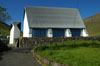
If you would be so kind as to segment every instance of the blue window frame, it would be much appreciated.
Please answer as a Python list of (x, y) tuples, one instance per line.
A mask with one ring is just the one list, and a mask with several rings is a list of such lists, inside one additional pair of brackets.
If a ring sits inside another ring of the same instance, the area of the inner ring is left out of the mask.
[(53, 29), (53, 37), (64, 37), (65, 35), (65, 29), (59, 29), (55, 28), (57, 29)]
[(80, 37), (81, 35), (81, 29), (71, 29), (72, 38), (73, 37)]
[(32, 37), (46, 37), (46, 31), (48, 30), (40, 28), (34, 28), (36, 29), (32, 29)]

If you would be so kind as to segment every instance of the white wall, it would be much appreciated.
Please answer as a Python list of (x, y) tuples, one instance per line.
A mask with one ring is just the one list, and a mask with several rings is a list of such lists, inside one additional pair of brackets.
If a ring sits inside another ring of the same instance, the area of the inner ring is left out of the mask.
[(13, 25), (10, 31), (10, 39), (9, 44), (13, 44), (14, 42), (14, 27)]
[(29, 34), (29, 37), (32, 37), (32, 34)]
[(53, 34), (52, 29), (48, 29), (47, 32), (47, 37), (53, 37)]
[(29, 28), (27, 16), (26, 11), (24, 17), (24, 18), (23, 31), (23, 37), (31, 37), (29, 34)]
[(82, 37), (88, 37), (88, 33), (86, 29), (82, 29), (82, 35), (81, 33)]
[(65, 32), (65, 37), (72, 37), (70, 29), (66, 29)]
[(20, 30), (17, 26), (17, 24), (20, 24), (17, 22), (13, 23), (15, 22), (12, 23), (12, 28), (10, 32), (10, 39), (9, 44), (14, 44), (15, 43), (15, 39), (21, 38), (20, 37)]

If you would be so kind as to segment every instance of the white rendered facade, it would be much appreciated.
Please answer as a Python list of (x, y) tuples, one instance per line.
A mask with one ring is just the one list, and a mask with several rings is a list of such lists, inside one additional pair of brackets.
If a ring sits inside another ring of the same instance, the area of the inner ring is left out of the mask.
[[(24, 20), (24, 24), (23, 28), (24, 26), (23, 31), (23, 37), (32, 37), (32, 29), (29, 28), (28, 19), (27, 18), (27, 14), (25, 13)], [(71, 28), (66, 28), (65, 31), (65, 37), (72, 37), (72, 35), (70, 29)], [(53, 37), (53, 33), (52, 28), (48, 28), (47, 31), (47, 37)], [(81, 37), (88, 37), (88, 33), (87, 33), (86, 29), (82, 29), (81, 33)], [(30, 32), (31, 32), (31, 33), (30, 34)]]
[(29, 28), (27, 16), (26, 11), (25, 14), (24, 18), (23, 31), (23, 37), (33, 37), (31, 36), (30, 36), (29, 32)]
[(53, 37), (53, 34), (52, 29), (48, 29), (47, 32), (47, 37)]
[(82, 29), (82, 35), (81, 33), (82, 37), (88, 37), (88, 31), (87, 33), (86, 29)]
[(72, 37), (70, 29), (66, 29), (65, 32), (65, 37)]
[(14, 44), (15, 43), (15, 39), (21, 38), (20, 37), (20, 30), (17, 26), (18, 23), (19, 25), (19, 22), (14, 22), (13, 21), (12, 26), (10, 33), (10, 39), (9, 44)]
[[(28, 7), (26, 8), (25, 9), (24, 17), (23, 32), (23, 37), (32, 37), (32, 29), (37, 28), (45, 28), (47, 29), (46, 33), (46, 37), (53, 37), (53, 28), (61, 28), (65, 29), (65, 34), (64, 34), (65, 36), (63, 37), (72, 37), (71, 29), (81, 29), (82, 31), (81, 30), (81, 35), (79, 36), (84, 37), (88, 37), (88, 34), (85, 27), (82, 19), (77, 9), (65, 9), (67, 8), (63, 9), (60, 9), (61, 10), (57, 12), (57, 15), (54, 11), (53, 13), (53, 9), (56, 11), (55, 9), (59, 9), (58, 8), (51, 8), (52, 12), (51, 12), (47, 10), (46, 9), (50, 9), (49, 8), (41, 7), (43, 8), (39, 7)], [(76, 12), (77, 10), (76, 19), (74, 19), (75, 10)], [(62, 19), (57, 22), (59, 23), (56, 23), (58, 19), (58, 18), (60, 19), (60, 18)], [(51, 14), (54, 13), (55, 13), (55, 16)], [(42, 11), (44, 10), (45, 9), (45, 11), (47, 12)], [(60, 23), (59, 21), (61, 21), (61, 25)], [(63, 14), (63, 11), (65, 13)], [(53, 18), (51, 16), (55, 17)], [(68, 15), (67, 17), (67, 15), (67, 13)], [(57, 17), (58, 17), (57, 19), (56, 16)], [(53, 19), (55, 18), (56, 18), (56, 19)], [(66, 15), (65, 15), (64, 14), (66, 14)], [(49, 17), (51, 18), (48, 18)], [(64, 18), (61, 18), (62, 17)], [(74, 21), (75, 20), (77, 21)], [(53, 21), (55, 22), (52, 22)], [(43, 22), (45, 23), (42, 23)]]

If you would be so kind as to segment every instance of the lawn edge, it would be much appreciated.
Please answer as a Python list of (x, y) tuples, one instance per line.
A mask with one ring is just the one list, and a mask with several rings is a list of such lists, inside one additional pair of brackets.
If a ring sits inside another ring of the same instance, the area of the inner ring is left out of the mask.
[(32, 50), (32, 53), (35, 58), (37, 61), (39, 63), (43, 66), (68, 66), (70, 65), (66, 65), (55, 62), (51, 61), (43, 56), (41, 56), (41, 55), (36, 53), (35, 50), (36, 49)]

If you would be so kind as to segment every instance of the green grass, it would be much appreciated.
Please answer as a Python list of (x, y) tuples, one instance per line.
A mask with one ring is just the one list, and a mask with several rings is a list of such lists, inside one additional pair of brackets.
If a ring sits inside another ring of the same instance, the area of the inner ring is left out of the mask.
[(92, 16), (88, 18), (84, 19), (85, 25), (87, 30), (89, 34), (89, 36), (100, 36), (100, 28), (99, 30), (100, 26), (100, 13), (97, 14)]
[(10, 33), (10, 26), (8, 26), (8, 25), (1, 22), (0, 23), (0, 33), (3, 35), (8, 35), (9, 37)]
[(100, 22), (96, 22), (92, 23), (94, 22), (90, 23), (92, 22), (89, 22), (85, 23), (87, 30), (90, 36), (100, 36), (100, 28), (99, 30), (100, 26)]
[(46, 45), (42, 45), (35, 49), (37, 50), (36, 52), (52, 61), (58, 62), (64, 64), (72, 66), (100, 66), (100, 42), (96, 41), (65, 41), (67, 42), (59, 43), (52, 44)]

